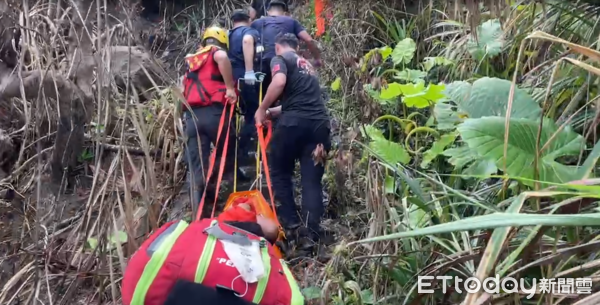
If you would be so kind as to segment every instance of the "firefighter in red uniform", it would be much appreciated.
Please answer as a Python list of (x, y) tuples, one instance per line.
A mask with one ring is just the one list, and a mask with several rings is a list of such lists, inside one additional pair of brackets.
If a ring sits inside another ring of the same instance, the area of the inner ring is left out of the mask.
[[(181, 191), (189, 194), (192, 205), (198, 205), (205, 187), (207, 187), (207, 198), (214, 198), (213, 187), (206, 184), (205, 179), (209, 165), (209, 158), (211, 150), (211, 143), (217, 147), (217, 157), (221, 156), (226, 137), (227, 125), (223, 126), (222, 132), (217, 146), (217, 137), (220, 120), (227, 103), (236, 103), (235, 83), (233, 80), (231, 63), (228, 57), (227, 50), (229, 45), (228, 36), (224, 29), (215, 26), (205, 29), (202, 41), (202, 46), (196, 53), (187, 56), (188, 70), (183, 80), (184, 94), (187, 104), (183, 115), (184, 119), (186, 140), (185, 157), (188, 167), (188, 174), (185, 187)], [(234, 128), (229, 128), (230, 132), (227, 157), (225, 161), (225, 180), (232, 180), (234, 167), (234, 153), (229, 151), (236, 148), (232, 143), (235, 139)], [(238, 170), (238, 179), (245, 179), (244, 175)], [(220, 161), (216, 160), (215, 168), (219, 168)], [(225, 117), (227, 122), (228, 112)], [(213, 172), (212, 177), (217, 176)]]
[(214, 219), (206, 219), (190, 223), (175, 221), (166, 224), (151, 235), (130, 259), (125, 271), (122, 282), (122, 300), (124, 305), (188, 305), (208, 304), (231, 305), (304, 305), (304, 299), (294, 278), (283, 259), (278, 259), (273, 246), (279, 231), (278, 226), (272, 220), (257, 214), (250, 204), (239, 202)]

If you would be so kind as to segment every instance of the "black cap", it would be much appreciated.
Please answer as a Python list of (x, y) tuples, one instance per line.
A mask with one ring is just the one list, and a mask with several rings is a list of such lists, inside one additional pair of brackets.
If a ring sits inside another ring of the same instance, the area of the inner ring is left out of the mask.
[(231, 20), (243, 20), (250, 19), (250, 17), (249, 12), (245, 9), (235, 9), (231, 15)]

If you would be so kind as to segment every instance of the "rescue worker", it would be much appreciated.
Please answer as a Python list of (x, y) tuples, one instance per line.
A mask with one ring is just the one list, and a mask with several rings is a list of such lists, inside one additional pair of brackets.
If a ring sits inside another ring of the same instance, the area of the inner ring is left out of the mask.
[[(278, 117), (277, 128), (274, 129), (269, 148), (269, 159), (275, 201), (279, 203), (278, 215), (288, 238), (297, 243), (296, 250), (312, 252), (322, 236), (320, 222), (324, 212), (322, 181), (326, 156), (331, 147), (330, 134), (330, 118), (321, 94), (320, 84), (314, 68), (308, 61), (297, 54), (298, 40), (294, 34), (288, 33), (277, 37), (275, 41), (275, 51), (277, 55), (272, 60), (270, 65), (273, 78), (263, 101), (255, 115), (256, 125), (262, 125), (267, 118)], [(297, 214), (294, 195), (293, 179), (296, 159), (300, 161), (302, 195), (301, 219)], [(281, 106), (269, 108), (281, 95)]]
[(270, 65), (271, 61), (275, 55), (275, 37), (283, 34), (290, 33), (306, 43), (314, 58), (314, 62), (317, 67), (321, 65), (321, 57), (320, 50), (311, 36), (301, 24), (295, 19), (286, 15), (288, 8), (286, 1), (282, 0), (271, 0), (267, 7), (267, 16), (253, 21), (252, 25), (258, 32), (261, 40), (261, 44), (264, 49), (262, 56), (262, 63), (257, 64), (262, 68), (261, 72), (265, 73), (265, 78), (263, 82), (263, 94), (266, 94), (266, 89), (271, 82)]
[(239, 202), (215, 219), (206, 219), (190, 223), (175, 221), (168, 223), (153, 233), (131, 257), (125, 270), (122, 282), (122, 296), (124, 305), (192, 305), (202, 304), (241, 305), (257, 304), (262, 305), (304, 305), (304, 299), (292, 274), (284, 261), (276, 256), (273, 244), (278, 235), (278, 228), (275, 222), (256, 213), (251, 204)]
[[(225, 162), (225, 176), (227, 181), (232, 179), (234, 167), (234, 127), (230, 128), (230, 135), (226, 160), (220, 160), (225, 142), (227, 129), (227, 124), (224, 124), (221, 136), (217, 146), (217, 136), (221, 117), (227, 103), (237, 103), (236, 97), (235, 84), (233, 80), (231, 64), (227, 54), (229, 43), (226, 31), (219, 27), (213, 26), (205, 30), (202, 41), (202, 47), (196, 54), (186, 57), (189, 68), (183, 80), (184, 96), (188, 105), (183, 113), (186, 139), (185, 154), (188, 167), (188, 175), (186, 184), (182, 191), (190, 193), (191, 200), (193, 205), (198, 205), (205, 187), (207, 187), (207, 198), (214, 198), (212, 186), (206, 185), (205, 180), (209, 165), (209, 158), (211, 151), (211, 143), (216, 146), (217, 157), (214, 168), (218, 169), (220, 162)], [(216, 181), (216, 170), (212, 174), (211, 182)], [(246, 178), (238, 169), (238, 175), (241, 180)], [(229, 115), (226, 114), (225, 121), (226, 123)]]
[(239, 81), (240, 106), (244, 114), (244, 124), (241, 130), (239, 144), (239, 149), (242, 159), (249, 158), (248, 153), (251, 146), (251, 138), (256, 139), (256, 130), (254, 122), (254, 115), (258, 107), (259, 101), (257, 86), (257, 78), (254, 69), (256, 45), (258, 41), (258, 32), (250, 26), (250, 16), (247, 10), (243, 9), (238, 9), (233, 12), (231, 16), (233, 27), (229, 32), (229, 39), (230, 45), (228, 54), (232, 65), (233, 77), (236, 83)]

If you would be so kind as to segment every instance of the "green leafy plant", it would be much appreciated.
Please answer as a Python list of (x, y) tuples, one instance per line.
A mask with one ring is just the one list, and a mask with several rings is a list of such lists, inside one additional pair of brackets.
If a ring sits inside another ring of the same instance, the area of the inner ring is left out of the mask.
[(398, 97), (402, 96), (402, 102), (410, 107), (421, 108), (425, 108), (430, 106), (446, 96), (442, 93), (446, 86), (442, 84), (437, 85), (433, 84), (426, 85), (422, 82), (415, 83), (417, 84), (411, 83), (405, 84), (391, 83), (381, 90), (380, 99), (385, 100), (393, 100)]
[(370, 138), (369, 147), (376, 153), (389, 162), (393, 164), (406, 164), (410, 162), (411, 158), (410, 156), (402, 144), (391, 141), (385, 138), (383, 134), (380, 130), (375, 127), (371, 125), (366, 125), (363, 130), (363, 135)]
[(501, 27), (500, 21), (497, 19), (493, 19), (485, 22), (478, 26), (476, 30), (477, 34), (477, 38), (470, 34), (467, 44), (468, 51), (476, 60), (481, 61), (487, 58), (492, 58), (500, 54), (504, 45), (503, 37), (504, 33)]
[[(479, 158), (494, 162), (498, 168), (502, 169), (507, 162), (506, 173), (511, 176), (531, 179), (535, 179), (536, 136), (539, 126), (538, 122), (524, 118), (510, 120), (510, 129), (506, 159), (504, 157), (505, 117), (486, 117), (475, 119), (468, 119), (458, 127), (461, 136), (471, 150), (477, 152)], [(559, 130), (557, 125), (549, 120), (544, 120), (540, 140), (540, 147), (545, 148), (540, 154), (537, 168), (540, 181), (560, 183), (576, 180), (577, 167), (564, 165), (556, 161), (558, 158), (568, 156), (577, 156), (585, 145), (582, 136), (575, 133), (569, 127)], [(524, 183), (532, 186), (532, 182), (525, 181)]]

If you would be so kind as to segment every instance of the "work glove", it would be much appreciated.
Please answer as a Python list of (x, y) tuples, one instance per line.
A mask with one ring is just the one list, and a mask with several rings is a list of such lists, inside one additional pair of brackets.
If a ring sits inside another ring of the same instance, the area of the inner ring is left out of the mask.
[(246, 71), (244, 76), (245, 84), (252, 86), (254, 85), (257, 80), (255, 72), (252, 70), (250, 71)]

